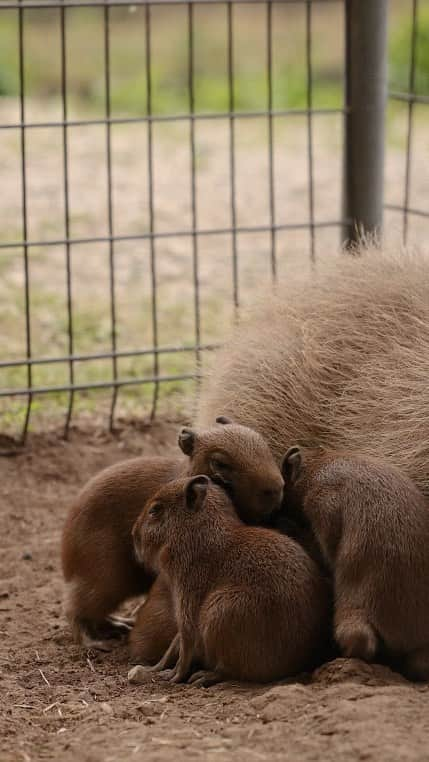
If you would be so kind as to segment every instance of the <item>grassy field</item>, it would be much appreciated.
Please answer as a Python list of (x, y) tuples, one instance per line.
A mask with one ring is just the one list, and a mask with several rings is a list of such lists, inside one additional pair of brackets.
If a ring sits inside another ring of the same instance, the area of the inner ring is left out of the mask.
[[(186, 7), (161, 7), (150, 11), (152, 67), (153, 111), (159, 113), (187, 111), (189, 106), (188, 70), (188, 11)], [(66, 10), (66, 41), (67, 87), (71, 107), (101, 112), (105, 109), (104, 48), (104, 9), (77, 9)], [(109, 12), (111, 78), (111, 107), (114, 114), (145, 114), (147, 110), (146, 87), (145, 8), (130, 6), (129, 9), (112, 8)], [(268, 89), (266, 72), (267, 40), (267, 11), (265, 6), (238, 5), (232, 11), (234, 54), (234, 106), (240, 110), (262, 109), (267, 103)], [(205, 7), (197, 4), (194, 10), (195, 108), (201, 111), (227, 111), (229, 102), (227, 82), (227, 12), (224, 6)], [(273, 67), (273, 105), (275, 109), (307, 106), (307, 73), (305, 57), (306, 23), (303, 8), (275, 3), (272, 13)], [(25, 87), (29, 97), (56, 98), (61, 94), (61, 23), (60, 10), (27, 10), (24, 17)], [(315, 4), (312, 13), (312, 58), (314, 78), (314, 106), (341, 106), (343, 65), (342, 19), (343, 9), (339, 3)], [(406, 89), (408, 85), (411, 31), (411, 1), (392, 0), (389, 40), (391, 86), (397, 89)], [(2, 11), (0, 21), (0, 95), (19, 95), (18, 34), (18, 19), (15, 11)], [(429, 92), (429, 9), (421, 3), (416, 58), (416, 91), (423, 93)]]
[[(168, 6), (151, 10), (151, 76), (153, 92), (153, 111), (159, 113), (186, 112), (189, 107), (188, 66), (188, 8)], [(111, 74), (111, 103), (113, 114), (146, 114), (145, 8), (136, 7), (129, 10), (113, 8), (109, 12)], [(103, 112), (105, 105), (104, 56), (104, 10), (90, 9), (68, 9), (66, 18), (67, 83), (71, 104), (80, 110), (84, 108)], [(194, 11), (195, 108), (204, 111), (227, 111), (229, 102), (227, 82), (227, 13), (225, 7), (204, 7), (198, 4)], [(266, 105), (268, 93), (266, 70), (267, 11), (264, 5), (252, 8), (243, 4), (233, 9), (234, 73), (234, 99), (237, 110), (263, 109)], [(276, 109), (306, 106), (305, 19), (302, 9), (273, 6), (272, 26), (273, 42), (273, 104)], [(38, 10), (26, 12), (24, 25), (26, 90), (30, 96), (51, 98), (60, 95), (61, 44), (59, 11)], [(337, 45), (331, 46), (331, 27), (341, 27), (341, 8), (327, 7), (313, 10), (315, 87), (315, 105), (341, 105), (342, 54), (341, 33), (337, 37)], [(17, 95), (19, 91), (17, 48), (18, 21), (15, 12), (3, 12), (0, 21), (0, 91), (5, 95)]]
[[(70, 237), (105, 236), (108, 230), (106, 128), (101, 125), (68, 129)], [(68, 9), (66, 15), (67, 108), (69, 118), (97, 118), (106, 115), (104, 67), (104, 12), (100, 9)], [(70, 247), (74, 353), (107, 352), (112, 345), (112, 330), (109, 297), (109, 246), (104, 243)], [(29, 249), (31, 338), (33, 357), (60, 356), (69, 353), (65, 246), (40, 246)], [(61, 128), (43, 128), (26, 132), (28, 238), (41, 242), (65, 237)], [(186, 237), (161, 239), (156, 243), (157, 319), (159, 346), (193, 345), (196, 336), (192, 239)], [(40, 122), (61, 119), (61, 31), (59, 10), (26, 11), (24, 17), (26, 120)], [(189, 112), (188, 9), (169, 6), (151, 10), (152, 110), (156, 115)], [(155, 230), (166, 232), (191, 228), (190, 125), (183, 122), (153, 126)], [(112, 126), (113, 227), (115, 235), (138, 235), (149, 231), (147, 128), (144, 124)], [(153, 339), (150, 249), (147, 240), (118, 242), (114, 247), (118, 350), (151, 348)], [(111, 112), (114, 117), (143, 116), (147, 113), (147, 83), (144, 9), (110, 9)], [(231, 226), (228, 119), (196, 124), (197, 225), (204, 230)], [(239, 6), (233, 9), (234, 73), (233, 101), (237, 111), (263, 111), (268, 104), (266, 7)], [(196, 6), (194, 12), (195, 111), (225, 113), (229, 107), (226, 8)], [(274, 119), (275, 207), (276, 223), (307, 222), (309, 209), (306, 117)], [(270, 224), (267, 119), (236, 119), (236, 219), (239, 226)], [(273, 5), (273, 109), (305, 108), (307, 103), (304, 8)], [(233, 260), (231, 235), (201, 237), (198, 247), (201, 300), (201, 341), (221, 341), (233, 320)], [(312, 22), (314, 107), (338, 107), (342, 105), (343, 20), (341, 3), (314, 5)], [(340, 115), (313, 118), (315, 212), (317, 221), (336, 220), (340, 216), (342, 119)], [(0, 360), (25, 358), (25, 301), (22, 248), (0, 249)], [(0, 130), (0, 162), (4, 192), (0, 209), (0, 241), (22, 240), (19, 130)], [(18, 14), (0, 10), (0, 124), (19, 122)], [(269, 233), (237, 236), (239, 302), (248, 304), (261, 284), (270, 282), (271, 239)], [(389, 142), (386, 196), (393, 204), (402, 202), (407, 107), (395, 104), (389, 108)], [(392, 2), (390, 38), (391, 84), (396, 89), (407, 89), (411, 2)], [(278, 233), (276, 245), (280, 278), (286, 278), (290, 268), (308, 266), (310, 237), (306, 229)], [(411, 203), (421, 207), (429, 189), (422, 157), (428, 148), (426, 111), (418, 109)], [(93, 383), (112, 378), (112, 360), (74, 362), (75, 383)], [(71, 375), (66, 362), (33, 367), (32, 386), (68, 384)], [(121, 390), (119, 411), (147, 412), (152, 402), (152, 385)], [(67, 409), (68, 394), (35, 397), (32, 426)], [(194, 352), (160, 355), (159, 370), (164, 376), (192, 372), (195, 366)], [(16, 431), (25, 414), (26, 401), (23, 397), (0, 404), (0, 430)], [(118, 375), (125, 379), (153, 374), (153, 356), (118, 359)], [(417, 58), (417, 89), (428, 93), (426, 32), (429, 16), (423, 11)], [(110, 391), (75, 394), (75, 411), (109, 411)], [(0, 370), (0, 387), (26, 387), (28, 370), (22, 366)], [(338, 246), (337, 227), (317, 232), (316, 243), (320, 256)], [(161, 397), (175, 407), (183, 386), (175, 382), (162, 386)], [(416, 221), (416, 241), (424, 234)]]

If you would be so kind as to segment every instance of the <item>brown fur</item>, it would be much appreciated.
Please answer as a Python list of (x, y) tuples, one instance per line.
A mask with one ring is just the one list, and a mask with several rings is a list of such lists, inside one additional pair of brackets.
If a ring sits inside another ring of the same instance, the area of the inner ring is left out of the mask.
[(203, 430), (184, 429), (179, 437), (183, 448), (190, 457), (164, 458), (136, 458), (111, 467), (100, 473), (87, 484), (72, 507), (64, 527), (62, 547), (63, 572), (67, 585), (66, 612), (78, 640), (86, 632), (86, 642), (94, 641), (99, 630), (114, 630), (117, 622), (109, 622), (106, 629), (106, 619), (125, 599), (147, 591), (153, 579), (152, 575), (138, 565), (134, 556), (131, 534), (132, 526), (147, 500), (151, 498), (161, 485), (181, 475), (200, 473), (209, 474), (223, 483), (231, 490), (238, 511), (246, 521), (261, 521), (281, 504), (283, 481), (279, 470), (268, 447), (260, 435), (250, 429), (229, 423), (220, 423)]
[(277, 296), (269, 294), (244, 321), (226, 347), (215, 355), (213, 371), (203, 383), (197, 419), (198, 425), (205, 425), (218, 409), (234, 416), (235, 420), (258, 430), (267, 441), (279, 462), (287, 448), (295, 442), (309, 446), (321, 445), (333, 449), (345, 449), (387, 459), (401, 469), (429, 496), (429, 258), (424, 255), (380, 250), (368, 243), (354, 256), (343, 254), (320, 260), (314, 272), (307, 276), (292, 275), (285, 284), (278, 285)]
[(205, 682), (225, 678), (266, 682), (297, 673), (314, 665), (325, 643), (329, 611), (329, 590), (314, 563), (296, 542), (271, 530), (244, 525), (238, 518), (226, 493), (203, 475), (166, 484), (146, 506), (133, 531), (137, 555), (141, 554), (150, 568), (165, 575), (172, 593), (179, 634), (155, 670), (177, 663), (171, 679), (175, 682), (187, 680), (198, 666), (210, 673), (199, 672), (192, 677)]
[(130, 633), (129, 642), (130, 654), (134, 663), (156, 664), (167, 650), (177, 632), (177, 626), (172, 597), (168, 583), (164, 575), (160, 574), (156, 579), (144, 603), (137, 612), (136, 622)]
[(360, 657), (370, 661), (382, 650), (392, 657), (402, 661), (405, 672), (416, 678), (429, 679), (429, 505), (427, 500), (411, 481), (398, 470), (385, 462), (344, 452), (329, 452), (322, 449), (310, 450), (294, 447), (286, 454), (283, 469), (285, 484), (285, 505), (300, 509), (310, 522), (326, 561), (334, 576), (335, 600), (335, 637), (344, 655)]

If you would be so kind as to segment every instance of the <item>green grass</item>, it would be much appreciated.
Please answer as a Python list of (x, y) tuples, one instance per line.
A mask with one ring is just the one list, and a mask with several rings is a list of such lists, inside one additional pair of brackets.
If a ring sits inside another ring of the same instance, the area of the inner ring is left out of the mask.
[[(186, 8), (153, 8), (151, 16), (152, 111), (161, 114), (189, 111), (189, 77), (188, 20)], [(104, 70), (104, 18), (102, 9), (69, 9), (66, 17), (67, 77), (69, 107), (103, 113), (106, 105)], [(110, 12), (110, 30), (111, 107), (113, 114), (143, 115), (147, 113), (145, 29), (145, 8), (136, 8), (134, 12), (113, 8)], [(194, 32), (195, 108), (199, 111), (227, 111), (229, 107), (227, 33), (225, 8), (197, 6), (194, 11)], [(233, 10), (234, 32), (234, 104), (237, 110), (265, 109), (268, 93), (266, 70), (266, 10), (262, 7), (238, 6)], [(303, 108), (307, 105), (307, 74), (305, 64), (305, 21), (302, 9), (291, 6), (285, 9), (280, 4), (273, 9), (273, 91), (274, 109)], [(25, 86), (28, 96), (57, 99), (61, 92), (61, 58), (60, 17), (58, 9), (26, 11), (24, 23)], [(328, 4), (327, 8), (313, 8), (313, 65), (315, 105), (329, 107), (342, 105), (342, 9)], [(410, 7), (393, 2), (389, 37), (390, 83), (395, 89), (406, 89), (408, 85), (411, 31)], [(17, 13), (5, 10), (0, 17), (0, 94), (12, 96), (19, 94), (18, 37)], [(421, 7), (418, 26), (416, 82), (417, 92), (429, 93), (429, 9)]]
[[(33, 357), (60, 356), (68, 354), (67, 337), (68, 326), (64, 297), (49, 284), (31, 289), (31, 320)], [(74, 354), (87, 354), (111, 351), (111, 326), (109, 310), (103, 294), (81, 297), (73, 308)], [(138, 279), (127, 287), (128, 304), (124, 324), (118, 315), (117, 338), (119, 349), (151, 346), (151, 330), (150, 326), (151, 298), (142, 296), (142, 280)], [(12, 282), (6, 286), (8, 298), (0, 300), (0, 324), (4, 357), (22, 358), (24, 354), (24, 301), (23, 290)], [(186, 301), (177, 301), (169, 295), (159, 312), (158, 329), (161, 343), (166, 346), (193, 342), (193, 322)], [(62, 420), (68, 408), (69, 392), (58, 392), (34, 397), (30, 428), (39, 431), (49, 409), (50, 420)], [(144, 414), (150, 412), (154, 390), (152, 382), (139, 385), (122, 387), (119, 393), (118, 411), (123, 414), (132, 411)], [(74, 383), (89, 385), (113, 380), (113, 364), (111, 358), (74, 362)], [(56, 387), (70, 384), (69, 364), (65, 361), (60, 363), (34, 365), (32, 369), (32, 387)], [(149, 354), (144, 356), (117, 358), (118, 378), (128, 380), (154, 377), (154, 357)], [(99, 413), (102, 408), (108, 414), (112, 389), (75, 392), (73, 413)], [(0, 430), (16, 432), (26, 417), (27, 398), (23, 396), (12, 401), (0, 399)], [(172, 376), (193, 373), (195, 369), (195, 356), (192, 352), (159, 355), (159, 375)], [(26, 366), (0, 369), (0, 387), (13, 389), (26, 388), (28, 379)], [(160, 384), (159, 403), (169, 400), (169, 410), (185, 392), (183, 382), (172, 381)], [(216, 314), (213, 309), (213, 324), (204, 326), (209, 335), (214, 332), (219, 318), (219, 306)], [(38, 256), (37, 265), (45, 267), (42, 254)], [(187, 382), (186, 391), (191, 388), (193, 382)]]
[[(152, 109), (155, 114), (189, 111), (189, 74), (188, 21), (186, 8), (166, 7), (151, 11)], [(72, 107), (103, 112), (105, 103), (103, 12), (96, 9), (72, 9), (67, 12), (67, 82), (69, 101)], [(137, 8), (133, 14), (120, 8), (110, 10), (111, 109), (113, 113), (147, 114), (145, 30), (144, 8)], [(195, 108), (200, 111), (227, 111), (229, 107), (227, 64), (228, 59), (226, 14), (224, 8), (205, 8), (198, 6), (194, 12), (194, 32)], [(266, 69), (266, 9), (241, 6), (234, 9), (234, 103), (238, 110), (263, 109), (267, 106), (268, 92)], [(276, 6), (273, 18), (273, 88), (274, 108), (306, 107), (305, 31), (303, 14), (292, 7), (287, 11)], [(24, 26), (25, 60), (25, 86), (27, 95), (42, 98), (57, 98), (61, 91), (60, 11), (26, 11)], [(334, 9), (329, 15), (322, 10), (314, 13), (315, 98), (319, 105), (341, 105), (341, 47), (338, 43), (342, 28), (341, 14)], [(3, 11), (0, 18), (0, 95), (15, 95), (19, 93), (18, 43), (17, 14)], [(330, 45), (326, 34), (330, 24), (336, 37), (336, 46)]]
[[(392, 29), (389, 42), (390, 82), (393, 89), (408, 92), (409, 84), (413, 29), (411, 13), (402, 13), (398, 18)], [(429, 6), (420, 4), (417, 22), (415, 61), (415, 80), (414, 85), (416, 93), (424, 95), (429, 95)]]

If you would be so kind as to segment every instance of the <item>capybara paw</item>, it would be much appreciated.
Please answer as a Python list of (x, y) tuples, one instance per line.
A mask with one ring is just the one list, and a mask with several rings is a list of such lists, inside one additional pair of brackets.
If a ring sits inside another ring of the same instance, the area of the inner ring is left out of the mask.
[(185, 675), (182, 671), (172, 670), (172, 674), (169, 680), (170, 683), (177, 684), (181, 683), (186, 682), (187, 675)]
[(175, 677), (176, 672), (175, 668), (168, 668), (170, 669), (165, 669), (159, 672), (159, 676), (163, 679), (170, 681), (173, 681), (174, 675)]
[(378, 642), (377, 637), (373, 629), (370, 624), (365, 622), (353, 623), (349, 623), (346, 621), (337, 625), (335, 631), (335, 637), (341, 651), (342, 655), (348, 658), (358, 658), (368, 662), (372, 662), (377, 652)]
[(187, 682), (195, 687), (209, 687), (221, 681), (222, 679), (217, 673), (209, 671), (203, 670), (199, 670), (190, 676)]
[(131, 628), (129, 626), (125, 625), (123, 621), (114, 617), (107, 617), (106, 619), (92, 627), (92, 634), (102, 640), (118, 640), (129, 633)]
[(129, 632), (129, 628), (125, 629), (121, 624), (118, 625), (115, 620), (111, 620), (108, 618), (98, 622), (82, 620), (79, 624), (79, 639), (83, 647), (104, 651), (111, 651), (111, 642), (119, 639)]
[(111, 627), (112, 637), (120, 637), (123, 635), (127, 635), (131, 630), (135, 623), (135, 618), (131, 617), (121, 617), (113, 615), (106, 618), (106, 623)]
[(132, 684), (142, 684), (146, 683), (153, 682), (154, 678), (154, 675), (152, 670), (142, 665), (136, 665), (129, 670), (128, 675), (128, 681)]
[(81, 633), (81, 643), (82, 647), (88, 650), (93, 650), (100, 651), (108, 653), (112, 650), (111, 642), (104, 640), (98, 639), (85, 632)]

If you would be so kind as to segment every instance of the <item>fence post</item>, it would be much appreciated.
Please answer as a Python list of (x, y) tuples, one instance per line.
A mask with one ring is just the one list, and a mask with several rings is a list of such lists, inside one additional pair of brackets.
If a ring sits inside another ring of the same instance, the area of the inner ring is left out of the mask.
[(347, 109), (345, 120), (343, 184), (343, 218), (349, 221), (343, 229), (343, 241), (354, 242), (361, 233), (381, 233), (383, 220), (384, 148), (385, 136), (385, 114), (387, 90), (387, 16), (388, 0), (346, 0), (345, 6), (346, 28), (346, 68), (345, 97)]

